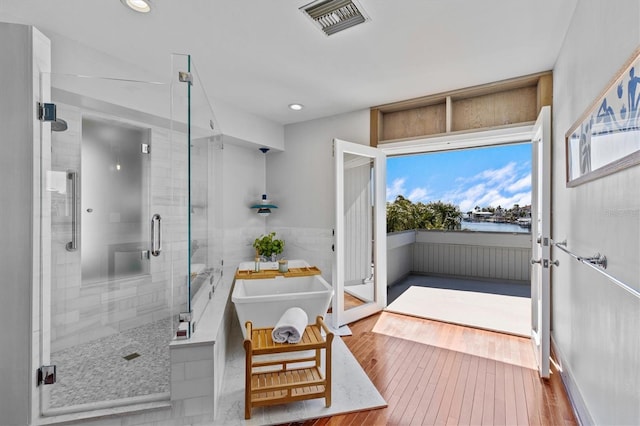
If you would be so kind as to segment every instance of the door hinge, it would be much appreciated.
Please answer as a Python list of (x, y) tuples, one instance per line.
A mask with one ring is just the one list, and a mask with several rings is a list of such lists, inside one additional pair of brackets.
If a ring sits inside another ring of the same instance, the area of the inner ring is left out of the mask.
[(193, 85), (193, 77), (191, 73), (189, 72), (179, 71), (178, 73), (178, 77), (180, 82), (187, 82), (191, 85)]
[(56, 365), (49, 365), (43, 366), (37, 369), (37, 386), (43, 385), (47, 385), (56, 383)]
[(38, 102), (38, 118), (40, 121), (49, 122), (56, 121), (56, 105), (53, 103), (42, 103)]
[(178, 318), (179, 319), (178, 328), (176, 334), (176, 339), (187, 339), (191, 337), (191, 333), (195, 331), (195, 322), (193, 321), (193, 317), (192, 312), (180, 312)]
[(141, 145), (141, 153), (146, 154), (150, 154), (150, 149), (151, 149), (149, 144), (143, 143)]

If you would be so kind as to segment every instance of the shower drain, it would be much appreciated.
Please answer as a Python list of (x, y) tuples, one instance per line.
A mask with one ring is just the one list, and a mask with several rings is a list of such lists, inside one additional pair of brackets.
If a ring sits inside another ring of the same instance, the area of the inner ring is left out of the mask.
[(122, 357), (126, 360), (129, 361), (136, 358), (140, 356), (140, 354), (136, 352), (135, 352), (128, 355)]

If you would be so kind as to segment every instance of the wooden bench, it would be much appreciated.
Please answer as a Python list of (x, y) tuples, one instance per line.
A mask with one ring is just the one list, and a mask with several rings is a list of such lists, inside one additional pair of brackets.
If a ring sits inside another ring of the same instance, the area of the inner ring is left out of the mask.
[[(274, 405), (315, 398), (325, 398), (325, 407), (331, 406), (331, 358), (333, 334), (326, 325), (321, 316), (317, 316), (315, 324), (307, 326), (300, 342), (295, 344), (274, 342), (271, 335), (273, 328), (259, 328), (253, 329), (250, 320), (246, 324), (246, 337), (244, 341), (246, 356), (245, 387), (245, 419), (250, 419), (253, 407)], [(300, 356), (276, 357), (281, 354), (314, 350), (314, 354), (300, 354)], [(321, 351), (325, 350), (325, 362), (324, 375), (321, 366)], [(266, 359), (255, 359), (261, 355), (277, 355)], [(326, 337), (322, 337), (321, 330), (325, 331)]]

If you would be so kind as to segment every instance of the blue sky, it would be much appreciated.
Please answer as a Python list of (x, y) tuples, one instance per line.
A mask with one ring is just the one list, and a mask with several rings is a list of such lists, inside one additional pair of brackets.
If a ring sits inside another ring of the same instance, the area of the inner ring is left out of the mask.
[(475, 206), (511, 208), (515, 203), (521, 206), (531, 204), (531, 144), (512, 145), (396, 157), (389, 157), (387, 161), (387, 201), (393, 201), (398, 194), (415, 202), (427, 203), (433, 201), (449, 202), (459, 206), (461, 212), (471, 211)]

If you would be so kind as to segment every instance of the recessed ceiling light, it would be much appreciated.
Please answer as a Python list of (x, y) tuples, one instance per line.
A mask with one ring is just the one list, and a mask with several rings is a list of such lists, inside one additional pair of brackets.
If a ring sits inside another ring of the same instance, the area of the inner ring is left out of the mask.
[(137, 12), (143, 13), (147, 13), (151, 11), (151, 4), (150, 0), (120, 0), (124, 5)]
[(291, 110), (298, 111), (302, 110), (304, 107), (302, 104), (294, 103), (290, 104), (288, 106)]

